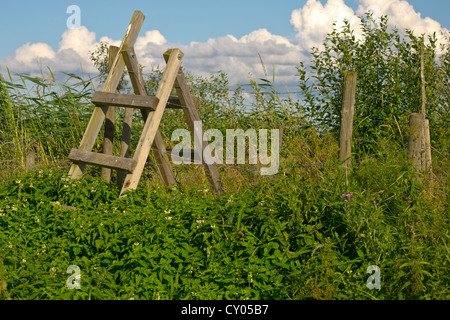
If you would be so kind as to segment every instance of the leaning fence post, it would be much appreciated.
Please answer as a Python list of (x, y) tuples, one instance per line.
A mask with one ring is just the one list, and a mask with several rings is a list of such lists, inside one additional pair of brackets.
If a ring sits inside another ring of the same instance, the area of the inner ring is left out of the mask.
[(356, 88), (357, 72), (344, 72), (344, 78), (343, 95), (341, 113), (341, 120), (339, 138), (339, 156), (340, 160), (346, 169), (349, 169), (351, 166), (351, 144), (353, 125), (354, 110), (356, 93)]
[[(415, 171), (422, 173), (423, 171), (422, 159), (426, 158), (423, 155), (425, 150), (422, 146), (424, 143), (424, 129), (425, 117), (423, 113), (412, 113), (410, 116), (409, 123), (410, 129), (408, 141), (408, 155), (413, 162)], [(418, 180), (420, 176), (416, 174), (416, 180)]]

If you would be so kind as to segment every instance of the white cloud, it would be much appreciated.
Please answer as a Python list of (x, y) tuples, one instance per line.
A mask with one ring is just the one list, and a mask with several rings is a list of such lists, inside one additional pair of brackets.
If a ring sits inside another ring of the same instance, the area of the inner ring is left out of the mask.
[(320, 47), (327, 33), (331, 31), (333, 21), (337, 21), (337, 26), (340, 27), (344, 19), (348, 19), (352, 25), (358, 25), (358, 19), (353, 10), (345, 4), (343, 0), (328, 0), (326, 4), (322, 5), (320, 1), (316, 0), (308, 0), (306, 4), (301, 8), (297, 9), (292, 12), (290, 22), (296, 33), (296, 36), (300, 45), (307, 50), (313, 47)]
[(371, 9), (375, 12), (377, 11), (384, 15), (388, 15), (389, 19), (389, 23), (395, 26), (399, 29), (412, 29), (416, 35), (424, 34), (430, 34), (443, 28), (440, 23), (428, 17), (422, 18), (421, 14), (415, 11), (412, 5), (403, 0), (356, 0), (359, 5), (356, 13), (359, 15), (363, 15), (367, 11)]
[(19, 63), (28, 66), (36, 59), (44, 59), (46, 58), (51, 59), (55, 58), (55, 53), (49, 45), (45, 43), (38, 43), (30, 44), (29, 42), (24, 45), (15, 51), (15, 60)]
[[(258, 78), (263, 76), (263, 71), (258, 54), (260, 54), (270, 76), (274, 65), (277, 81), (282, 84), (286, 81), (295, 85), (297, 75), (295, 67), (302, 61), (308, 61), (308, 53), (313, 46), (320, 47), (327, 33), (331, 31), (333, 21), (337, 21), (339, 26), (347, 18), (355, 29), (356, 36), (361, 35), (358, 17), (368, 10), (374, 11), (375, 16), (388, 15), (391, 23), (401, 29), (409, 28), (414, 30), (417, 35), (442, 30), (441, 26), (438, 22), (427, 17), (423, 18), (408, 2), (401, 0), (357, 0), (358, 6), (356, 12), (342, 0), (329, 0), (323, 5), (319, 0), (308, 0), (304, 6), (291, 12), (290, 22), (296, 37), (292, 39), (273, 34), (268, 29), (259, 29), (239, 38), (232, 35), (210, 39), (204, 42), (192, 42), (186, 45), (172, 43), (157, 30), (148, 31), (136, 41), (135, 48), (140, 64), (146, 67), (145, 72), (158, 65), (164, 66), (162, 55), (168, 48), (179, 47), (185, 54), (183, 64), (189, 73), (206, 76), (220, 70), (227, 72), (231, 85), (237, 82), (248, 83), (250, 73)], [(44, 43), (27, 43), (17, 49), (13, 55), (0, 61), (0, 66), (8, 66), (12, 72), (34, 72), (40, 68), (38, 62), (43, 66), (49, 66), (53, 71), (78, 72), (82, 68), (85, 73), (97, 73), (91, 61), (89, 52), (94, 50), (102, 40), (119, 47), (121, 40), (102, 36), (97, 41), (95, 33), (82, 26), (81, 28), (67, 30), (62, 34), (57, 51)]]

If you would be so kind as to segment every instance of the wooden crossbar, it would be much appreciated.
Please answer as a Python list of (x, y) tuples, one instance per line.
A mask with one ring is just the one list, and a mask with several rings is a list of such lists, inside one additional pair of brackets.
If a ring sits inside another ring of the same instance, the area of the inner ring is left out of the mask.
[(71, 161), (78, 162), (105, 167), (112, 169), (118, 169), (123, 170), (128, 172), (132, 172), (136, 166), (136, 162), (132, 159), (128, 158), (124, 158), (100, 153), (89, 152), (84, 150), (72, 149), (68, 157)]
[(146, 109), (155, 110), (156, 107), (159, 101), (155, 96), (133, 95), (128, 95), (116, 93), (100, 92), (95, 92), (92, 98), (91, 102), (98, 106), (118, 106), (132, 108), (139, 108)]
[[(91, 101), (94, 105), (99, 106), (117, 106), (131, 108), (147, 109), (153, 111), (154, 111), (159, 101), (155, 96), (147, 95), (133, 95), (114, 93), (102, 92), (98, 91), (94, 93)], [(178, 97), (174, 96), (170, 96), (168, 100), (168, 104), (165, 108), (176, 109), (182, 109), (181, 103)]]

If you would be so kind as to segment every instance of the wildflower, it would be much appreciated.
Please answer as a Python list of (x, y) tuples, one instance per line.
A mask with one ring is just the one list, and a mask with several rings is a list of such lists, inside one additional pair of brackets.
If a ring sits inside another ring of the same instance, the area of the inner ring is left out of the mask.
[(167, 220), (172, 220), (174, 218), (170, 216), (165, 218)]
[(18, 184), (22, 183), (21, 182), (21, 180), (16, 180), (15, 182)]
[(170, 214), (171, 212), (170, 208), (169, 210), (164, 210), (165, 214)]
[(132, 245), (137, 246), (141, 243), (137, 242), (136, 242)]
[(26, 263), (26, 259), (22, 259), (22, 263)]
[(348, 203), (349, 201), (353, 196), (353, 192), (349, 192), (351, 193), (346, 193), (342, 194), (342, 197), (345, 198), (347, 199), (344, 199), (344, 203)]
[(12, 248), (13, 246), (11, 242), (9, 242), (9, 248)]
[(17, 207), (15, 206), (13, 206), (12, 205), (11, 210), (16, 211), (17, 211)]

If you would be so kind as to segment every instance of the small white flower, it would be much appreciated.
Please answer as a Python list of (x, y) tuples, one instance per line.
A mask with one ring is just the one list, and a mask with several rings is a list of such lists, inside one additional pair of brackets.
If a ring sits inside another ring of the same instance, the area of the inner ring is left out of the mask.
[(174, 218), (171, 216), (164, 218), (167, 220), (171, 220)]
[(17, 211), (17, 207), (15, 206), (13, 206), (12, 205), (11, 210), (16, 211)]
[(18, 184), (22, 183), (21, 182), (21, 180), (16, 180), (15, 182)]
[(170, 214), (171, 212), (170, 208), (169, 210), (164, 210), (165, 214)]
[(22, 263), (26, 263), (26, 259), (22, 259)]

